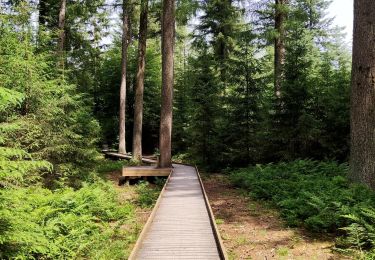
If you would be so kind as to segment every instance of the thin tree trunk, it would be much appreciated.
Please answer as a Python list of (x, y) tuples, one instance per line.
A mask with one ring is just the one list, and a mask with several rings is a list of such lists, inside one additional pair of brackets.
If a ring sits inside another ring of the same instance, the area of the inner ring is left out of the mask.
[(286, 14), (285, 9), (288, 2), (287, 0), (275, 0), (275, 30), (277, 35), (274, 40), (274, 81), (275, 95), (278, 100), (281, 96), (281, 86), (284, 78), (284, 74), (285, 54), (286, 53), (285, 46), (285, 22)]
[(122, 50), (121, 73), (120, 95), (119, 116), (119, 147), (118, 149), (119, 153), (126, 153), (126, 139), (125, 141), (126, 136), (125, 125), (126, 121), (125, 117), (126, 103), (126, 69), (127, 63), (128, 31), (128, 23), (127, 0), (123, 0), (123, 21), (122, 44)]
[(65, 62), (64, 52), (65, 48), (65, 28), (66, 8), (66, 0), (61, 0), (60, 2), (60, 6), (58, 24), (59, 35), (58, 38), (58, 49), (59, 67), (64, 70)]
[(313, 28), (314, 23), (313, 22), (313, 4), (311, 0), (309, 2), (309, 29), (312, 30)]
[(172, 123), (173, 87), (173, 77), (174, 65), (173, 61), (175, 18), (175, 0), (163, 0), (162, 34), (162, 96), (160, 126), (160, 135), (159, 140), (160, 156), (159, 167), (171, 167), (171, 145)]
[(375, 43), (375, 1), (371, 0), (354, 0), (354, 25), (352, 61), (351, 115), (351, 145), (350, 168), (350, 177), (354, 180), (366, 184), (375, 190)]
[(245, 77), (246, 83), (246, 127), (247, 125), (246, 132), (246, 151), (247, 149), (246, 156), (246, 163), (249, 164), (250, 162), (250, 143), (251, 145), (250, 134), (251, 129), (250, 120), (250, 77), (249, 73), (250, 67), (249, 69), (248, 55), (248, 46), (246, 43), (246, 58), (245, 56), (246, 75)]
[(138, 55), (138, 68), (136, 80), (135, 97), (134, 123), (133, 134), (133, 159), (137, 161), (141, 161), (142, 157), (142, 131), (143, 109), (144, 80), (145, 70), (145, 63), (146, 49), (147, 33), (148, 11), (148, 0), (141, 0), (140, 26), (139, 29)]
[(39, 26), (43, 26), (46, 25), (46, 18), (48, 10), (46, 0), (40, 0), (39, 3), (38, 7), (39, 9), (39, 14), (38, 18), (39, 22)]

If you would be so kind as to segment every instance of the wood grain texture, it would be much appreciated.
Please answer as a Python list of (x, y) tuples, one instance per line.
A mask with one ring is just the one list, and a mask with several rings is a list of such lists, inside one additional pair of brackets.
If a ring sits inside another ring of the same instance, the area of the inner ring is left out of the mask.
[(171, 168), (159, 168), (151, 166), (138, 166), (136, 167), (123, 167), (122, 172), (122, 176), (140, 177), (147, 176), (165, 176), (165, 177), (169, 176), (172, 170)]
[(210, 220), (210, 216), (206, 206), (205, 199), (202, 191), (197, 173), (194, 167), (190, 166), (173, 164), (174, 168), (162, 194), (151, 223), (148, 227), (147, 233), (142, 238), (133, 259), (207, 259), (221, 259), (217, 243)]

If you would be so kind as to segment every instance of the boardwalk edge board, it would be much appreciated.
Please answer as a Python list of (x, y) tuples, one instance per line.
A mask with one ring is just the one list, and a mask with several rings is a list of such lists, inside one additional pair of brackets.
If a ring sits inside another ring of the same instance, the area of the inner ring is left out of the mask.
[[(220, 235), (219, 230), (215, 221), (214, 215), (211, 207), (206, 193), (204, 187), (200, 174), (196, 165), (187, 164), (181, 163), (177, 163), (173, 162), (173, 164), (176, 164), (190, 166), (194, 168), (197, 175), (200, 186), (203, 196), (204, 201), (209, 218), (215, 241), (216, 241), (216, 245), (219, 255), (222, 260), (227, 260), (229, 259), (226, 252), (222, 239)], [(173, 173), (173, 167), (172, 172), (168, 177), (160, 193), (152, 211), (137, 240), (132, 250), (128, 260), (136, 260), (136, 257), (142, 243), (155, 217), (157, 209), (158, 209), (165, 190), (168, 183)], [(124, 155), (116, 153), (110, 152), (104, 152), (107, 154), (112, 156), (126, 159), (130, 159), (132, 157), (129, 155)], [(142, 158), (142, 161), (146, 163), (156, 163), (156, 161), (151, 159), (146, 159)]]
[(172, 170), (172, 172), (168, 177), (159, 195), (157, 200), (149, 217), (140, 234), (136, 242), (128, 259), (129, 260), (135, 260), (140, 247), (152, 223), (154, 219), (156, 212), (159, 207), (161, 200), (162, 197), (171, 176), (172, 176), (173, 172)]
[[(195, 169), (195, 172), (198, 178), (199, 185), (201, 190), (207, 213), (209, 218), (210, 224), (215, 241), (217, 251), (218, 251), (220, 259), (225, 260), (229, 259), (227, 255), (217, 226), (215, 220), (212, 210), (210, 206), (208, 198), (206, 193), (198, 170), (196, 166), (194, 165), (179, 163), (173, 163), (176, 164), (189, 166)], [(164, 186), (150, 215), (139, 237), (138, 238), (136, 243), (128, 259), (131, 260), (136, 260), (138, 253), (143, 242), (146, 236), (153, 221), (157, 211), (162, 197), (169, 180), (173, 173), (173, 170), (172, 173), (168, 178)]]
[(207, 196), (200, 174), (196, 165), (194, 165), (198, 178), (201, 188), (209, 217), (211, 225), (212, 230), (217, 244), (217, 248), (219, 252), (221, 260), (227, 260), (229, 259), (227, 254), (221, 237), (219, 231), (217, 224), (216, 224), (214, 215)]

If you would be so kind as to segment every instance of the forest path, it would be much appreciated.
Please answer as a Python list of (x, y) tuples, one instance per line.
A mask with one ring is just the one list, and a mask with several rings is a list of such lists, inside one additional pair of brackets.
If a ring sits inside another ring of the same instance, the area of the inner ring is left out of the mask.
[(185, 165), (173, 164), (174, 169), (165, 186), (155, 206), (154, 210), (139, 239), (129, 259), (203, 259), (207, 260), (214, 259), (225, 259), (225, 258), (211, 210), (197, 171), (194, 167)]
[(251, 259), (255, 260), (274, 259), (278, 259), (282, 260), (291, 259), (307, 260), (311, 259), (328, 260), (333, 260), (354, 259), (347, 255), (343, 255), (333, 250), (335, 242), (335, 237), (318, 233), (311, 233), (301, 228), (289, 228), (282, 219), (278, 210), (267, 203), (263, 201), (258, 201), (250, 198), (246, 192), (233, 186), (227, 175), (217, 174), (210, 174), (202, 176), (206, 192), (213, 210), (226, 249), (230, 259), (242, 260)]

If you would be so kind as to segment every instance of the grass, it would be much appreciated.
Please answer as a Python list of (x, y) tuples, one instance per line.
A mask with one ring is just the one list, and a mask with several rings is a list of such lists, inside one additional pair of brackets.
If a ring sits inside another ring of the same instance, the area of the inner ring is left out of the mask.
[(236, 246), (240, 246), (245, 245), (249, 243), (248, 238), (247, 240), (246, 236), (239, 236), (236, 240)]
[(289, 248), (285, 247), (279, 247), (278, 249), (277, 247), (276, 254), (281, 257), (285, 257), (288, 256), (289, 252)]
[(219, 225), (224, 224), (224, 220), (219, 218), (216, 218), (215, 221), (217, 225)]

